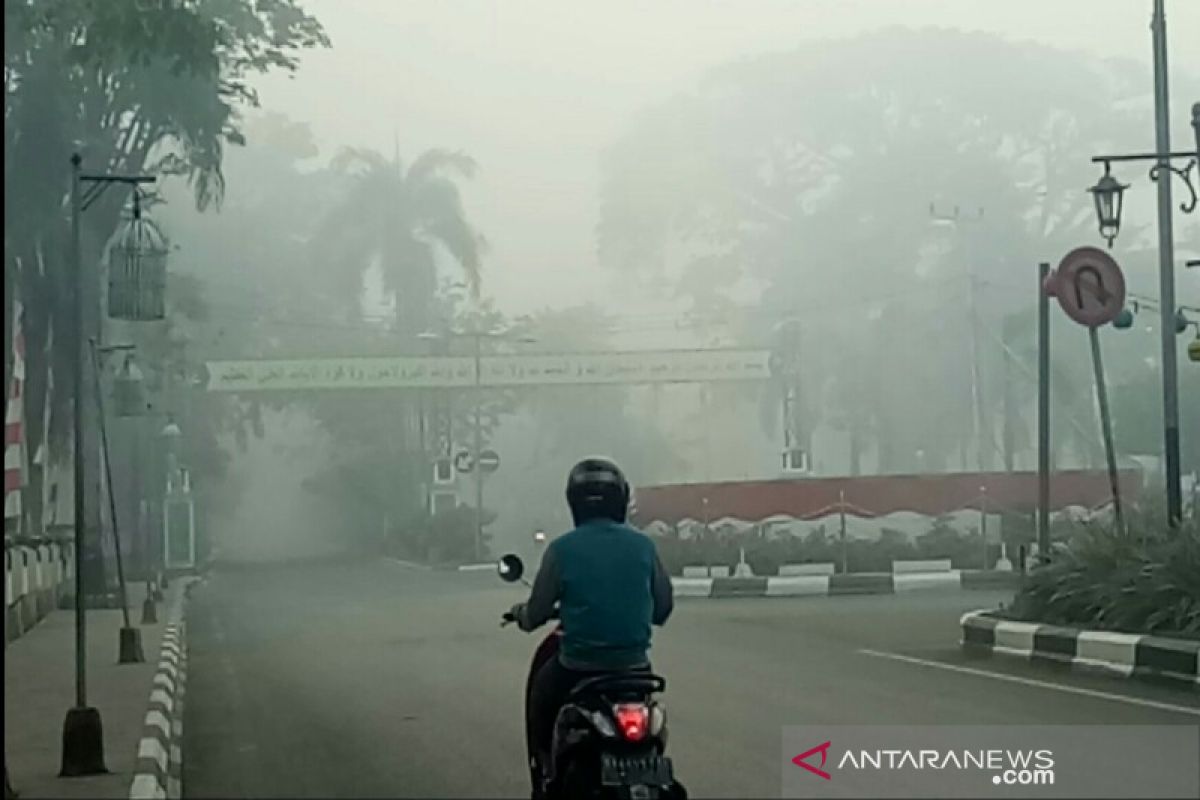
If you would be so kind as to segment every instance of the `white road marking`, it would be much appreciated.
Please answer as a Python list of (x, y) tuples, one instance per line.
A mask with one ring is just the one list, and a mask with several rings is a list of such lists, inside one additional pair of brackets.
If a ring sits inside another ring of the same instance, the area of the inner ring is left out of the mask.
[(974, 668), (917, 658), (900, 654), (865, 649), (861, 649), (856, 652), (866, 655), (950, 671), (1057, 691), (1164, 710), (1200, 717), (1200, 708), (1190, 707), (1107, 692), (983, 670)]
[(391, 563), (410, 569), (425, 571), (431, 571), (431, 567), (427, 565), (419, 564), (393, 557), (385, 557), (384, 560)]

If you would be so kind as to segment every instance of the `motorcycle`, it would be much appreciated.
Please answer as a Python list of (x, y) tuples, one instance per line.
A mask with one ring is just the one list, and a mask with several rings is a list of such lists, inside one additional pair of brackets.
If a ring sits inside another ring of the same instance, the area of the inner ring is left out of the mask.
[[(541, 778), (541, 798), (572, 800), (686, 800), (688, 794), (674, 777), (671, 760), (666, 756), (667, 730), (665, 709), (654, 697), (665, 690), (666, 679), (649, 672), (620, 672), (584, 679), (571, 693), (556, 717), (549, 764), (542, 764), (536, 753), (529, 753), (534, 772)], [(527, 709), (535, 675), (548, 660), (558, 656), (562, 633), (560, 624), (552, 629), (535, 650), (525, 687), (525, 700)], [(498, 563), (499, 576), (507, 582), (530, 584), (523, 578), (524, 566), (519, 556), (507, 554)], [(515, 622), (505, 613), (501, 626)]]

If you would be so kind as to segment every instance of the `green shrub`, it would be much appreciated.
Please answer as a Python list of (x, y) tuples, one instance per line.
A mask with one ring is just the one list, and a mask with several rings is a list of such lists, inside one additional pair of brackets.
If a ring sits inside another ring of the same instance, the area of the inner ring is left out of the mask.
[(1102, 525), (1081, 525), (1049, 564), (1034, 569), (1005, 615), (1015, 619), (1067, 626), (1133, 633), (1149, 633), (1200, 639), (1200, 531), (1194, 519), (1175, 531), (1153, 516), (1141, 515), (1131, 519), (1129, 535)]

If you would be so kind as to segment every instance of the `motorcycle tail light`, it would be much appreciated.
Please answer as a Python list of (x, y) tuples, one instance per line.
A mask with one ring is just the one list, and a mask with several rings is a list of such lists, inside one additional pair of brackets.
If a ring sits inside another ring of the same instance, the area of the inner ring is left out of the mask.
[(628, 704), (620, 704), (614, 707), (614, 716), (622, 735), (627, 741), (634, 742), (642, 740), (648, 732), (650, 712), (646, 705), (639, 703), (632, 703)]

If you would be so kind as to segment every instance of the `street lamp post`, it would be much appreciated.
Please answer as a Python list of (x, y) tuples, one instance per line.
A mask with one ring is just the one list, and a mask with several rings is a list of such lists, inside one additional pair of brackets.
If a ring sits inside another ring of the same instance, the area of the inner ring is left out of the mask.
[(475, 385), (473, 438), (475, 498), (475, 533), (474, 537), (475, 559), (477, 563), (482, 559), (483, 511), (483, 471), (480, 464), (480, 456), (482, 452), (482, 401), (481, 346), (482, 332), (477, 330), (473, 333), (474, 347), (474, 363)]
[[(1091, 190), (1095, 198), (1101, 234), (1111, 245), (1119, 230), (1124, 186), (1110, 176), (1111, 163), (1128, 161), (1154, 161), (1148, 174), (1158, 187), (1158, 222), (1162, 367), (1164, 426), (1164, 452), (1168, 521), (1173, 528), (1182, 521), (1182, 494), (1176, 348), (1174, 328), (1175, 302), (1173, 215), (1170, 175), (1175, 175), (1182, 180), (1191, 197), (1179, 206), (1184, 213), (1191, 213), (1197, 207), (1197, 193), (1191, 179), (1191, 171), (1200, 157), (1200, 153), (1171, 151), (1165, 0), (1154, 0), (1151, 29), (1153, 34), (1156, 152), (1150, 154), (1104, 155), (1093, 157), (1092, 162), (1104, 164), (1105, 176)], [(1200, 141), (1200, 110), (1193, 106), (1193, 123)], [(1184, 167), (1173, 166), (1174, 159), (1184, 159)]]
[[(75, 283), (72, 314), (76, 327), (73, 337), (73, 380), (75, 399), (73, 404), (74, 486), (75, 636), (75, 705), (68, 710), (64, 723), (62, 756), (60, 774), (65, 777), (107, 773), (104, 759), (102, 724), (99, 710), (87, 705), (86, 676), (86, 634), (84, 550), (88, 543), (88, 514), (97, 511), (98, 492), (87, 502), (88, 485), (85, 469), (87, 459), (96, 457), (98, 449), (94, 435), (85, 436), (84, 412), (90, 405), (90, 387), (85, 379), (87, 351), (83, 340), (89, 336), (85, 298), (98, 296), (98, 292), (91, 292), (82, 261), (81, 218), (84, 211), (94, 203), (108, 186), (118, 183), (133, 187), (154, 182), (154, 176), (135, 175), (81, 174), (82, 157), (77, 152), (71, 156), (71, 249)], [(89, 185), (86, 198), (80, 188), (85, 182)]]
[(117, 345), (100, 348), (92, 338), (91, 344), (99, 420), (104, 471), (108, 493), (110, 521), (112, 527), (123, 623), (119, 636), (119, 663), (144, 663), (144, 658), (140, 630), (131, 625), (127, 590), (115, 492), (111, 464), (111, 457), (102, 396), (100, 354), (123, 351), (133, 351), (134, 345)]
[[(157, 566), (162, 586), (168, 586), (168, 576), (172, 569), (189, 569), (194, 566), (195, 553), (194, 508), (190, 494), (190, 479), (179, 453), (184, 433), (172, 415), (168, 414), (166, 424), (160, 434), (164, 444), (166, 467), (162, 507), (161, 556)], [(186, 521), (182, 523), (183, 533), (179, 531), (181, 523), (172, 516), (173, 510), (178, 510), (180, 504), (186, 505)], [(180, 536), (184, 537), (182, 541), (188, 547), (180, 548)]]

